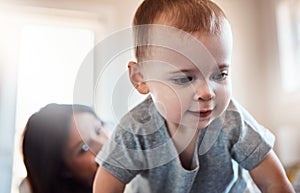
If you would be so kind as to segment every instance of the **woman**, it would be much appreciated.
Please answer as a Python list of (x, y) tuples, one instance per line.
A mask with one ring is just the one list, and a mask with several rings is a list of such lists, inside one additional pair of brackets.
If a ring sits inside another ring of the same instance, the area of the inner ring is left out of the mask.
[(31, 116), (26, 124), (23, 141), (23, 147), (24, 162), (28, 173), (27, 178), (31, 188), (31, 193), (91, 193), (93, 180), (98, 166), (94, 160), (97, 153), (108, 138), (108, 134), (101, 121), (90, 107), (82, 105), (69, 105), (49, 104), (36, 113)]

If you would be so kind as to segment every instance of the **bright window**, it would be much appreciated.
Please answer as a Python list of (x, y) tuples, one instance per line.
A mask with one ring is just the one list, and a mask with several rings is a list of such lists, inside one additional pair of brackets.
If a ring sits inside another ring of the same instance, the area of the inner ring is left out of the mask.
[[(19, 66), (17, 98), (16, 127), (14, 162), (14, 177), (12, 191), (14, 193), (18, 192), (17, 187), (21, 179), (26, 176), (26, 171), (22, 161), (22, 157), (20, 151), (20, 139), (25, 125), (30, 115), (37, 111), (42, 107), (49, 103), (73, 103), (73, 90), (76, 77), (79, 68), (82, 62), (94, 45), (94, 32), (86, 29), (51, 26), (34, 25), (24, 27), (21, 33), (21, 53)], [(93, 72), (91, 71), (91, 75), (90, 84), (93, 85)]]
[(298, 0), (290, 1), (292, 0), (281, 0), (277, 8), (278, 37), (279, 43), (279, 47), (281, 68), (283, 88), (288, 92), (294, 92), (300, 90), (300, 1)]

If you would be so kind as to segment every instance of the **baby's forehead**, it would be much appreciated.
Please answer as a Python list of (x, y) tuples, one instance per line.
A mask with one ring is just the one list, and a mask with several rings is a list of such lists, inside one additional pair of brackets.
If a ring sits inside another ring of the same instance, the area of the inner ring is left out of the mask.
[(204, 38), (206, 42), (214, 41), (220, 37), (227, 37), (231, 40), (231, 27), (227, 20), (224, 19), (220, 31), (213, 33), (205, 31), (196, 31), (188, 32), (174, 26), (168, 25), (164, 23), (161, 23), (142, 26), (138, 26), (136, 31), (140, 31), (137, 34), (137, 46), (141, 48), (153, 46), (158, 46), (179, 50), (183, 47), (187, 47), (187, 45), (192, 48), (196, 48), (203, 43), (202, 41)]
[(232, 44), (232, 38), (230, 24), (225, 21), (220, 33), (214, 34), (199, 31), (190, 33), (184, 31), (173, 27), (167, 26), (156, 25), (150, 26), (149, 30), (148, 37), (144, 43), (144, 46), (142, 47), (144, 55), (141, 60), (149, 60), (172, 61), (180, 63), (185, 63), (189, 61), (193, 63), (198, 63), (202, 62), (211, 63), (211, 61), (217, 60), (218, 63), (230, 63), (231, 58)]
[(142, 62), (144, 64), (156, 64), (157, 66), (161, 65), (170, 64), (182, 64), (182, 65), (191, 63), (191, 61), (185, 54), (180, 51), (182, 50), (177, 50), (175, 49), (158, 46), (152, 46), (148, 47), (148, 53), (147, 55)]
[(166, 72), (167, 69), (168, 73), (172, 72), (176, 72), (180, 71), (191, 72), (207, 71), (207, 69), (217, 69), (217, 64), (213, 57), (207, 52), (203, 53), (198, 52), (194, 52), (187, 55), (178, 50), (171, 49), (162, 47), (152, 47), (150, 56), (148, 56), (146, 60), (140, 63), (146, 71), (154, 71), (152, 70)]
[[(207, 44), (211, 41), (211, 43), (215, 41), (214, 35), (207, 35), (203, 36), (198, 34), (177, 34), (172, 33), (168, 37), (164, 38), (164, 36), (159, 36), (156, 40), (153, 36), (149, 46), (148, 44), (146, 47), (146, 53), (142, 61), (159, 61), (172, 63), (176, 64), (179, 63), (183, 64), (193, 62), (191, 63), (196, 63), (200, 61), (204, 61), (207, 62), (213, 59), (208, 49), (205, 44)], [(201, 39), (205, 39), (205, 43), (204, 45)], [(204, 38), (198, 38), (202, 36)]]

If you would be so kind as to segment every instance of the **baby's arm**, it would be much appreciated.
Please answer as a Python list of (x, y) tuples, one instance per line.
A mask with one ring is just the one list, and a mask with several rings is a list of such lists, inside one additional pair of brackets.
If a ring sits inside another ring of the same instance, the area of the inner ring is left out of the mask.
[(295, 193), (295, 192), (292, 186), (288, 180), (286, 176), (285, 172), (278, 158), (272, 149), (266, 156), (260, 164), (250, 171), (250, 173), (254, 181), (262, 192), (265, 193)]
[(93, 193), (120, 193), (124, 192), (125, 184), (118, 179), (110, 173), (105, 169), (100, 166), (99, 166), (94, 180)]

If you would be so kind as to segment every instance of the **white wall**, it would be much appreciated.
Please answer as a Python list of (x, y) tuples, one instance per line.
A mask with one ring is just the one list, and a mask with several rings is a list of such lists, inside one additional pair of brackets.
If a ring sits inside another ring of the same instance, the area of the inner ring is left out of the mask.
[(0, 29), (1, 33), (0, 40), (0, 81), (1, 81), (0, 86), (0, 171), (1, 169), (0, 178), (0, 192), (7, 193), (10, 191), (11, 179), (12, 175), (13, 155), (14, 134), (15, 124), (16, 98), (17, 78), (17, 69), (18, 59), (16, 56), (19, 50), (18, 42), (21, 40), (17, 36), (18, 32), (18, 28), (16, 23), (13, 18), (8, 15), (3, 14), (10, 10), (4, 10), (0, 8), (0, 22), (1, 24)]
[(278, 3), (282, 2), (287, 0), (278, 0), (276, 1), (268, 0), (261, 3), (263, 11), (263, 33), (262, 35), (266, 43), (264, 44), (263, 48), (265, 68), (268, 70), (265, 73), (266, 78), (265, 78), (267, 93), (267, 99), (266, 113), (269, 117), (266, 117), (267, 122), (270, 127), (274, 128), (274, 131), (277, 135), (277, 149), (281, 159), (285, 165), (291, 165), (296, 162), (300, 162), (300, 144), (299, 140), (300, 136), (300, 121), (299, 117), (300, 113), (300, 89), (291, 93), (287, 91), (283, 86), (282, 75), (280, 71), (283, 64), (280, 63), (280, 56), (277, 35), (276, 11)]
[(0, 141), (0, 170), (2, 171), (0, 177), (0, 191), (7, 193), (10, 191), (11, 179), (12, 175), (13, 157), (14, 134), (15, 128), (16, 97), (17, 89), (17, 71), (19, 59), (17, 56), (18, 55), (20, 46), (19, 45), (20, 39), (19, 32), (21, 27), (15, 17), (14, 10), (7, 6), (1, 5), (0, 23), (2, 24), (0, 28), (1, 32), (0, 43), (1, 61), (0, 66), (1, 64), (0, 78), (1, 76), (0, 99)]

